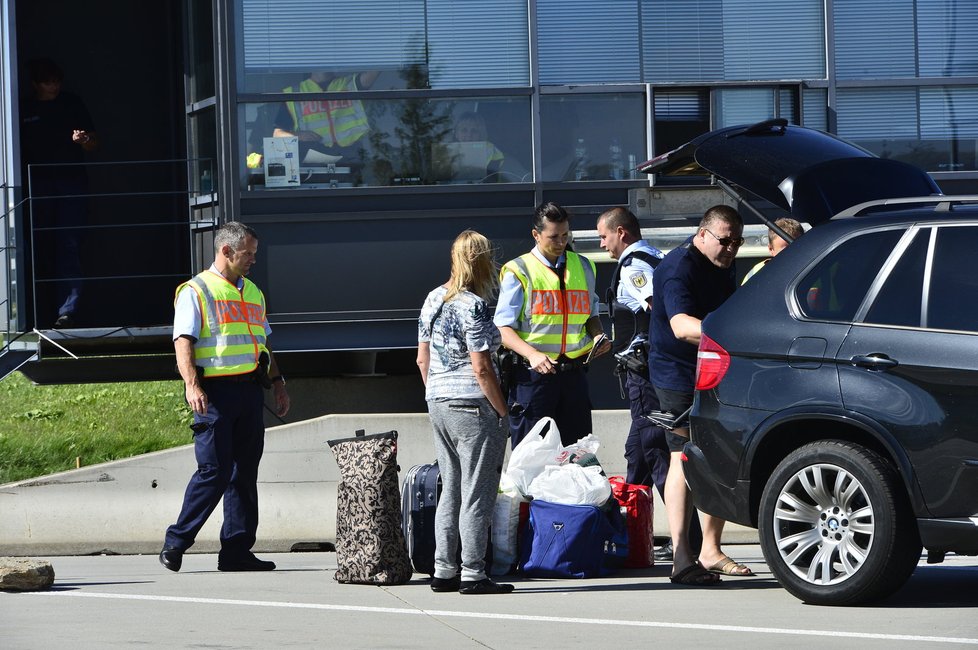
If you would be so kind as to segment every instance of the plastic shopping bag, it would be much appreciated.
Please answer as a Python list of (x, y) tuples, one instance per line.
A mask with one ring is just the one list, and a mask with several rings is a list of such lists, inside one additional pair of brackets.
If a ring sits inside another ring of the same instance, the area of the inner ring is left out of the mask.
[(511, 453), (506, 471), (501, 485), (506, 489), (513, 489), (523, 495), (529, 495), (529, 485), (546, 467), (555, 465), (560, 461), (556, 460), (563, 450), (559, 431), (553, 418), (545, 417), (536, 423)]
[(598, 465), (585, 467), (574, 463), (556, 466), (548, 466), (529, 484), (529, 495), (537, 499), (559, 504), (603, 506), (611, 496), (611, 486), (607, 478), (601, 474), (601, 469)]
[(511, 572), (516, 566), (519, 560), (519, 545), (518, 541), (520, 505), (526, 501), (515, 491), (509, 492), (499, 491), (493, 513), (491, 529), (493, 556), (492, 566), (486, 569), (492, 575), (505, 575)]
[(558, 464), (575, 463), (583, 466), (596, 465), (600, 465), (596, 455), (597, 450), (600, 446), (600, 442), (591, 432), (574, 443), (564, 447), (557, 458)]
[(631, 568), (646, 568), (654, 564), (653, 545), (654, 541), (653, 528), (653, 503), (651, 487), (643, 485), (627, 484), (623, 476), (611, 476), (609, 480), (614, 495), (620, 504), (625, 516), (629, 539), (628, 556), (623, 566)]

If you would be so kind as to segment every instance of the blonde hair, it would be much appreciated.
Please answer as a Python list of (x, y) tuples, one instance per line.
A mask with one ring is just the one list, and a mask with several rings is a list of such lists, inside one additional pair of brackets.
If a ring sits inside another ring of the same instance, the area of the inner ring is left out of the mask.
[[(804, 233), (804, 229), (797, 220), (790, 218), (779, 218), (774, 223), (795, 240)], [(769, 244), (773, 243), (776, 238), (781, 238), (779, 234), (772, 229), (768, 229), (768, 236)]]
[(463, 291), (469, 291), (488, 301), (494, 297), (498, 284), (496, 266), (494, 260), (494, 249), (488, 238), (473, 230), (464, 230), (455, 240), (451, 249), (451, 275), (447, 284), (448, 290), (443, 301), (448, 302)]

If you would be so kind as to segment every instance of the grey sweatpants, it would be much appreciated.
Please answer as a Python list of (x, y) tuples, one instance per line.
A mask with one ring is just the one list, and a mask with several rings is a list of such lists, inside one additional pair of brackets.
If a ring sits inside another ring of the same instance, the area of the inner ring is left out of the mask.
[(476, 581), (486, 578), (485, 558), (489, 529), (495, 504), (509, 430), (507, 418), (498, 418), (488, 400), (484, 398), (427, 402), (434, 433), (434, 446), (443, 484), (435, 519), (435, 578), (453, 578), (458, 574), (457, 549), (461, 538), (461, 580)]

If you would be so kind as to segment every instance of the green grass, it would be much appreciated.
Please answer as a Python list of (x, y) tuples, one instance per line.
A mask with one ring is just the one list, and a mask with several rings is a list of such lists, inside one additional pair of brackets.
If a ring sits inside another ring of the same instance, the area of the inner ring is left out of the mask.
[(76, 461), (85, 466), (191, 443), (191, 412), (184, 399), (183, 383), (178, 381), (42, 386), (34, 385), (21, 373), (13, 373), (0, 381), (0, 484), (76, 468)]

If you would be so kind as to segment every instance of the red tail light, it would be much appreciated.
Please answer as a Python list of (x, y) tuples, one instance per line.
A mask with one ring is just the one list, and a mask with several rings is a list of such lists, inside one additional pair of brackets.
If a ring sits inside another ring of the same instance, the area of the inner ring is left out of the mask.
[(729, 368), (731, 355), (718, 344), (707, 336), (702, 334), (697, 355), (696, 380), (695, 389), (700, 390), (708, 390), (717, 386), (722, 380)]

